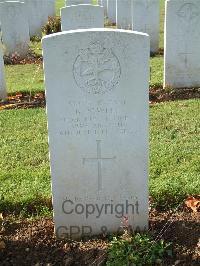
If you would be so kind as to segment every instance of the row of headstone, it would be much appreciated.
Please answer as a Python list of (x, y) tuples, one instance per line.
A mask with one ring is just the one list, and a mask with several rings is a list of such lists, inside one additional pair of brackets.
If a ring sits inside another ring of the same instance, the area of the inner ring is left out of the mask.
[[(117, 24), (117, 28), (122, 29), (133, 30), (148, 33), (151, 39), (151, 53), (157, 53), (159, 46), (159, 21), (160, 17), (159, 10), (159, 0), (108, 0), (104, 1), (100, 0), (98, 2), (99, 5), (104, 7), (104, 11), (110, 22)], [(74, 29), (83, 28), (97, 28), (101, 27), (103, 22), (102, 17), (102, 11), (96, 6), (85, 6), (81, 4), (91, 4), (91, 0), (66, 0), (67, 7), (63, 8), (61, 12), (62, 26), (62, 30)], [(74, 5), (70, 7), (70, 5)]]
[(47, 21), (49, 15), (54, 15), (55, 9), (55, 0), (37, 0), (31, 1), (33, 0), (13, 1), (4, 1), (0, 0), (0, 19), (1, 25), (2, 39), (6, 55), (11, 55), (16, 52), (18, 55), (23, 56), (27, 54), (29, 47), (30, 37), (35, 36), (41, 36), (42, 32), (41, 28)]
[(160, 19), (159, 8), (159, 0), (103, 0), (105, 1), (99, 0), (98, 3), (104, 6), (106, 14), (108, 18), (112, 23), (116, 23), (118, 29), (124, 29), (131, 30), (148, 33), (150, 35), (151, 43), (150, 48), (153, 53), (158, 52), (159, 40), (159, 23)]

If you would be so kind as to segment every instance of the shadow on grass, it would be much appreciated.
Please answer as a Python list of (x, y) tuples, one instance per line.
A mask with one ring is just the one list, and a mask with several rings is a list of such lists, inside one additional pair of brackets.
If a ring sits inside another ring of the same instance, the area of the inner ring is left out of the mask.
[(5, 215), (16, 215), (16, 216), (20, 215), (24, 217), (27, 217), (39, 215), (44, 215), (52, 213), (52, 208), (53, 210), (52, 203), (52, 199), (50, 198), (46, 198), (38, 197), (34, 199), (31, 198), (23, 202), (24, 201), (18, 202), (13, 202), (4, 200), (0, 200), (0, 213), (2, 213)]

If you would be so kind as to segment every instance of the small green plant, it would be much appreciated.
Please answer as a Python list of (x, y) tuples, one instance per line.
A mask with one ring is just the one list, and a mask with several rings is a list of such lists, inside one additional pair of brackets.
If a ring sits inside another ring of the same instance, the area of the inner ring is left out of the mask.
[(106, 265), (109, 266), (147, 266), (158, 265), (162, 263), (162, 260), (165, 254), (171, 255), (170, 244), (166, 244), (163, 240), (158, 241), (154, 241), (150, 235), (146, 234), (140, 234), (138, 233), (132, 236), (126, 233), (124, 235), (118, 238), (114, 237), (110, 244), (108, 251), (108, 259)]
[(58, 16), (54, 17), (50, 17), (48, 18), (48, 22), (46, 24), (43, 28), (42, 30), (45, 35), (53, 34), (54, 33), (61, 32), (61, 18)]

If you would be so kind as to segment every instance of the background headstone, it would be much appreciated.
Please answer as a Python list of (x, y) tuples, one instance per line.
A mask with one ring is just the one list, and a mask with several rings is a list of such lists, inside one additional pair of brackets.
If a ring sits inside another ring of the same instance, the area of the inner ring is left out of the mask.
[(123, 218), (126, 217), (131, 227), (142, 230), (148, 226), (148, 99), (149, 63), (150, 43), (148, 35), (129, 31), (107, 29), (68, 31), (43, 38), (43, 49), (47, 104), (48, 124), (52, 181), (54, 216), (57, 237), (67, 237), (78, 238), (86, 235), (113, 232), (120, 230)]
[(164, 56), (165, 65), (164, 70), (164, 87), (171, 86), (176, 88), (189, 87), (200, 87), (200, 8), (199, 1), (193, 0), (188, 1), (184, 0), (173, 0), (169, 1), (166, 1), (165, 33)]
[(31, 37), (36, 36), (41, 37), (42, 35), (42, 28), (48, 20), (48, 16), (50, 13), (47, 6), (48, 6), (47, 2), (39, 0), (24, 0), (25, 3), (27, 7), (27, 10), (29, 22), (29, 29), (30, 35)]
[(116, 18), (117, 22), (117, 28), (120, 29), (132, 30), (133, 28), (133, 0), (117, 0)]
[(30, 42), (29, 33), (29, 29), (27, 11), (25, 4), (20, 2), (15, 2), (9, 1), (11, 2), (1, 2), (0, 5), (0, 16), (2, 36), (2, 41), (5, 48), (5, 54), (7, 55), (11, 55), (15, 53), (16, 53), (20, 56), (24, 56), (28, 53), (29, 47), (29, 40)]
[(0, 99), (3, 99), (7, 97), (6, 86), (5, 78), (4, 67), (3, 53), (2, 49), (2, 45), (0, 43)]
[(107, 12), (108, 0), (98, 0), (98, 3), (99, 5), (104, 7), (104, 12), (105, 16), (107, 16)]
[(150, 48), (153, 53), (157, 52), (159, 48), (159, 34), (160, 26), (159, 28), (160, 14), (160, 4), (159, 0), (133, 0), (133, 30), (136, 31), (144, 32), (150, 35)]
[(116, 23), (116, 0), (108, 0), (107, 10), (107, 14), (109, 21), (113, 22), (111, 23)]
[(76, 5), (74, 6), (68, 6), (61, 9), (61, 25), (62, 31), (69, 30), (79, 29), (96, 28), (103, 28), (104, 26), (104, 12), (103, 7), (96, 5)]

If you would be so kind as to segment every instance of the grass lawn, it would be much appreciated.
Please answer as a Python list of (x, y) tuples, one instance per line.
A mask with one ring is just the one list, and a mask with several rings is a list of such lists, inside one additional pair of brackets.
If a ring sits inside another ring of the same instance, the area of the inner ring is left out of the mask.
[(150, 114), (150, 183), (150, 193), (156, 201), (157, 204), (168, 207), (181, 202), (187, 195), (198, 194), (200, 190), (200, 180), (199, 176), (200, 172), (200, 121), (200, 100), (189, 100), (187, 101), (181, 101), (159, 104), (152, 106)]
[[(45, 89), (44, 88), (43, 65), (30, 64), (26, 64), (28, 65), (7, 65), (6, 68), (6, 73), (7, 89), (9, 93), (20, 92), (29, 91), (34, 93), (37, 92), (42, 91)], [(150, 85), (152, 86), (156, 85), (157, 86), (162, 87), (163, 77), (163, 57), (159, 56), (151, 58), (151, 74)]]
[(0, 143), (0, 167), (1, 171), (0, 176), (0, 206), (1, 211), (10, 210), (11, 212), (17, 209), (23, 213), (23, 211), (27, 211), (25, 206), (34, 201), (40, 201), (37, 209), (43, 206), (41, 203), (44, 198), (50, 198), (50, 179), (48, 155), (47, 134), (46, 118), (44, 109), (31, 109), (29, 110), (13, 110), (1, 112), (0, 117), (0, 136), (1, 134)]
[[(0, 175), (0, 212), (5, 210), (9, 212), (18, 211), (19, 213), (27, 215), (32, 213), (45, 215), (49, 213), (48, 209), (51, 195), (50, 186), (50, 175), (48, 155), (46, 120), (45, 109), (38, 109), (1, 111), (0, 116), (0, 132), (1, 136), (0, 143), (0, 166), (1, 170)], [(199, 111), (200, 103), (198, 100), (187, 100), (154, 105), (150, 110), (150, 119), (151, 123), (150, 132), (150, 193), (155, 200), (157, 205), (169, 208), (175, 206), (183, 200), (188, 195), (199, 193), (200, 185), (199, 173), (200, 171), (200, 166), (199, 162), (200, 158), (199, 148), (200, 144), (200, 115)]]
[(60, 15), (60, 8), (64, 7), (65, 5), (65, 0), (56, 0), (56, 15)]
[(9, 93), (20, 92), (26, 91), (31, 92), (38, 92), (44, 90), (43, 66), (41, 65), (31, 64), (28, 64), (24, 65), (7, 65), (6, 68), (6, 77), (7, 89)]

